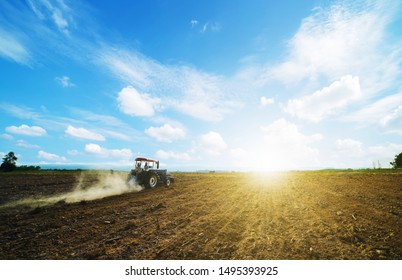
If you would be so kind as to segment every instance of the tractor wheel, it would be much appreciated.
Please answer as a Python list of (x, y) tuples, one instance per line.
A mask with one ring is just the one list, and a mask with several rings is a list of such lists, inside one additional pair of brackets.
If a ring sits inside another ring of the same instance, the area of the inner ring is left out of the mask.
[(170, 178), (167, 178), (165, 183), (167, 187), (170, 187), (171, 183), (171, 182)]
[(158, 182), (158, 178), (156, 174), (151, 174), (148, 179), (147, 182), (147, 187), (154, 188), (155, 188)]

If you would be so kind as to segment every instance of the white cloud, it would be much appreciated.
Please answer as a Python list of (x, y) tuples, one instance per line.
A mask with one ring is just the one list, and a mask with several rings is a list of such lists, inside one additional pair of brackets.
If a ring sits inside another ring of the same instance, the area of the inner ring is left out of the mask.
[(206, 32), (208, 27), (208, 23), (205, 23), (202, 28), (201, 30), (201, 34), (202, 33)]
[(395, 155), (400, 153), (402, 150), (402, 144), (386, 143), (367, 147), (362, 142), (352, 139), (347, 138), (345, 139), (338, 139), (336, 142), (336, 148), (333, 153), (328, 155), (326, 161), (327, 166), (338, 168), (372, 168), (373, 166), (386, 168), (390, 167), (389, 162), (393, 160)]
[(345, 139), (340, 139), (336, 140), (336, 144), (337, 152), (342, 154), (342, 156), (354, 157), (358, 157), (362, 155), (364, 153), (363, 150), (363, 144), (359, 141), (352, 139), (347, 138)]
[(306, 136), (299, 132), (298, 128), (295, 124), (287, 122), (285, 119), (282, 118), (275, 121), (269, 125), (261, 127), (261, 130), (264, 132), (265, 136), (264, 136), (266, 140), (270, 141), (274, 140), (285, 145), (289, 144), (290, 146), (294, 145), (291, 143), (298, 144), (307, 144), (322, 140), (322, 134), (315, 134), (310, 136)]
[(191, 26), (194, 27), (199, 23), (199, 21), (195, 19), (192, 19), (190, 22)]
[(3, 57), (11, 60), (21, 64), (28, 65), (31, 59), (31, 56), (29, 52), (20, 41), (20, 40), (13, 35), (0, 28), (0, 57)]
[(361, 96), (360, 86), (358, 77), (353, 77), (349, 75), (343, 77), (338, 81), (333, 82), (331, 85), (313, 93), (312, 95), (305, 96), (298, 99), (293, 99), (289, 100), (284, 110), (294, 116), (311, 121), (317, 122), (328, 116), (333, 115), (337, 113), (352, 102), (358, 100)]
[(70, 13), (71, 9), (62, 1), (43, 1), (35, 2), (28, 0), (28, 3), (30, 7), (35, 14), (40, 20), (49, 19), (55, 24), (59, 31), (69, 36), (69, 22), (73, 22), (73, 20)]
[(275, 102), (274, 98), (268, 98), (264, 96), (263, 95), (260, 99), (260, 105), (263, 107), (270, 105), (275, 103)]
[(188, 67), (181, 67), (173, 78), (180, 82), (178, 89), (181, 94), (178, 98), (169, 98), (169, 104), (181, 112), (192, 117), (206, 121), (218, 121), (222, 120), (225, 114), (231, 112), (233, 108), (238, 107), (238, 103), (234, 101), (232, 97), (226, 92), (227, 88), (226, 81), (221, 77), (200, 72)]
[(111, 138), (127, 141), (130, 141), (132, 138), (130, 134), (131, 133), (125, 132), (127, 133), (122, 133), (114, 131), (109, 130), (105, 130), (102, 132)]
[(6, 128), (6, 131), (10, 133), (25, 135), (30, 136), (43, 136), (47, 134), (45, 129), (41, 128), (43, 127), (36, 126), (32, 126), (22, 125), (18, 127), (14, 126), (10, 126)]
[(46, 152), (42, 150), (38, 152), (38, 158), (41, 159), (48, 161), (55, 162), (65, 162), (68, 160), (65, 157), (50, 153)]
[(328, 9), (317, 8), (312, 15), (304, 19), (298, 31), (291, 39), (288, 44), (288, 55), (285, 61), (274, 67), (266, 67), (262, 78), (264, 82), (274, 79), (282, 81), (287, 84), (291, 82), (303, 82), (307, 80), (311, 82), (318, 82), (323, 80), (332, 81), (338, 79), (346, 74), (350, 74), (360, 77), (361, 81), (362, 92), (367, 96), (372, 96), (392, 85), (397, 78), (402, 58), (400, 44), (391, 40), (384, 40), (387, 36), (387, 26), (391, 21), (395, 13), (397, 2), (393, 1), (376, 2), (375, 4), (369, 5), (363, 1), (355, 4), (345, 2), (338, 2)]
[(66, 88), (70, 87), (74, 87), (75, 85), (75, 84), (71, 82), (70, 77), (66, 76), (62, 76), (60, 77), (56, 77), (56, 81), (58, 81), (62, 87)]
[(104, 158), (114, 158), (119, 159), (123, 161), (128, 161), (132, 159), (133, 158), (133, 154), (131, 150), (126, 148), (120, 149), (108, 149), (104, 148), (97, 144), (90, 143), (85, 145), (85, 152)]
[(396, 123), (401, 126), (402, 122), (402, 105), (399, 105), (394, 108), (380, 120), (380, 125), (384, 127), (389, 126)]
[(27, 0), (27, 3), (30, 7), (34, 13), (38, 18), (42, 20), (46, 18), (45, 17), (43, 13), (41, 11), (35, 4), (32, 0)]
[(94, 122), (98, 122), (100, 127), (100, 124), (107, 125), (113, 127), (120, 127), (124, 126), (124, 123), (116, 117), (108, 115), (98, 114), (86, 110), (75, 108), (69, 108), (72, 114), (77, 115), (78, 118), (87, 121)]
[[(402, 144), (388, 143), (380, 145), (372, 146), (371, 145), (368, 149), (369, 154), (371, 155), (372, 159), (386, 158), (390, 161), (393, 161), (395, 156), (396, 155), (402, 152)], [(388, 165), (384, 165), (384, 167), (386, 166)]]
[[(98, 60), (100, 64), (107, 67), (120, 79), (140, 89), (145, 90), (150, 89), (152, 85), (152, 80), (156, 79), (156, 80), (168, 74), (163, 66), (151, 59), (145, 57), (137, 52), (132, 52), (119, 48), (107, 48), (100, 51)], [(158, 74), (162, 75), (158, 76)]]
[(151, 127), (145, 130), (146, 134), (154, 138), (158, 141), (171, 143), (172, 141), (184, 138), (186, 134), (185, 130), (179, 127), (174, 127), (169, 124), (164, 124), (163, 126), (159, 127)]
[(227, 145), (220, 134), (216, 132), (212, 131), (202, 135), (199, 140), (197, 144), (196, 150), (204, 153), (209, 155), (216, 156), (221, 154), (227, 147)]
[(13, 136), (5, 133), (4, 134), (0, 134), (0, 138), (2, 138), (8, 140), (12, 140), (15, 138)]
[(231, 157), (237, 159), (241, 159), (239, 160), (246, 158), (249, 153), (245, 150), (242, 148), (233, 148), (235, 149), (231, 149), (229, 154), (230, 154)]
[(260, 162), (270, 169), (292, 168), (309, 167), (316, 167), (319, 163), (319, 150), (311, 146), (312, 144), (322, 140), (322, 134), (305, 135), (301, 133), (296, 125), (288, 122), (283, 119), (279, 119), (268, 125), (260, 128), (264, 135), (264, 147), (259, 147), (258, 156)]
[(8, 113), (16, 117), (23, 119), (38, 119), (39, 117), (39, 115), (32, 109), (28, 107), (22, 106), (16, 106), (12, 104), (6, 103), (0, 103), (0, 108), (7, 112)]
[(85, 146), (85, 150), (87, 153), (94, 154), (98, 155), (107, 156), (106, 153), (101, 152), (104, 150), (102, 149), (100, 145), (96, 144), (86, 144)]
[(92, 132), (84, 128), (76, 128), (70, 125), (69, 125), (65, 131), (66, 134), (70, 136), (83, 139), (101, 141), (105, 141), (105, 137), (102, 135), (98, 133)]
[(99, 133), (107, 138), (112, 138), (127, 141), (133, 141), (139, 138), (142, 133), (140, 131), (133, 129), (131, 125), (125, 123), (119, 119), (113, 116), (93, 113), (93, 112), (75, 108), (69, 108), (72, 114), (82, 121), (92, 123), (92, 127), (97, 127), (98, 134)]
[(59, 30), (64, 31), (62, 32), (68, 33), (68, 22), (63, 16), (62, 12), (58, 9), (54, 9), (52, 14), (52, 18), (57, 26), (58, 26)]
[(69, 150), (66, 152), (70, 155), (75, 156), (80, 154), (81, 153), (77, 150), (73, 149), (74, 150)]
[(206, 22), (202, 27), (200, 30), (201, 33), (205, 33), (209, 31), (214, 32), (219, 32), (222, 28), (221, 24), (217, 22)]
[(31, 144), (23, 140), (18, 140), (16, 146), (27, 148), (34, 149), (39, 149), (40, 147), (40, 146), (33, 144)]
[(371, 125), (375, 124), (385, 129), (392, 131), (397, 131), (402, 132), (402, 93), (397, 93), (399, 94), (390, 95), (380, 99), (371, 104), (367, 105), (362, 109), (346, 116), (343, 119), (347, 121), (351, 121), (360, 123), (364, 125)]
[(130, 86), (124, 88), (120, 91), (118, 95), (119, 109), (124, 113), (133, 116), (153, 116), (155, 113), (155, 108), (159, 107), (161, 100), (158, 98), (153, 98), (148, 94), (140, 93), (134, 88)]
[[(224, 115), (239, 105), (234, 99), (235, 94), (229, 86), (228, 80), (220, 76), (210, 74), (200, 71), (188, 66), (178, 65), (163, 65), (136, 52), (130, 52), (123, 49), (114, 49), (108, 48), (103, 50), (99, 55), (98, 62), (104, 66), (108, 67), (117, 77), (134, 86), (125, 88), (120, 92), (118, 100), (120, 109), (127, 114), (134, 115), (149, 116), (153, 115), (163, 99), (163, 106), (173, 108), (182, 113), (201, 120), (210, 121), (222, 120)], [(151, 92), (154, 97), (139, 92)], [(139, 104), (144, 104), (141, 108)]]
[(156, 153), (156, 158), (164, 160), (173, 159), (181, 161), (187, 161), (191, 159), (190, 155), (187, 153), (186, 152), (182, 153), (171, 151), (158, 150)]

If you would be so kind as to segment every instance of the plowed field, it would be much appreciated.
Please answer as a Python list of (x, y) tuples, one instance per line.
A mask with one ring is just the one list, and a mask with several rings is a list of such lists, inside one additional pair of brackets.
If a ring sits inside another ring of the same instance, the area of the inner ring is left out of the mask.
[[(172, 187), (161, 187), (116, 195), (94, 200), (70, 203), (57, 199), (48, 204), (38, 202), (74, 190), (80, 177), (77, 172), (0, 173), (0, 259), (242, 259), (402, 259), (402, 172), (391, 170), (374, 171), (332, 171), (292, 172), (260, 176), (243, 173), (175, 173), (176, 180)], [(84, 184), (91, 185), (97, 181), (97, 176), (84, 176)], [(23, 198), (35, 198), (30, 201)]]

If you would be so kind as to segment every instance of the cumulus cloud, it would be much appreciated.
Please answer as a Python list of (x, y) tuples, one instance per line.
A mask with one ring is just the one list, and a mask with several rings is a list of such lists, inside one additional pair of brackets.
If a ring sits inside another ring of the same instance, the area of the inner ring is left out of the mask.
[(65, 162), (68, 160), (65, 157), (50, 153), (46, 152), (42, 150), (38, 152), (38, 158), (41, 159), (48, 161), (55, 162)]
[(322, 139), (322, 134), (305, 135), (301, 133), (296, 125), (288, 122), (284, 119), (279, 119), (268, 125), (261, 127), (264, 137), (264, 145), (259, 152), (259, 157), (264, 157), (271, 162), (265, 162), (265, 164), (270, 164), (276, 168), (296, 168), (300, 166), (311, 167), (318, 165), (319, 161), (319, 150), (311, 146)]
[(348, 75), (343, 77), (338, 81), (333, 82), (331, 85), (313, 93), (312, 95), (308, 95), (297, 99), (293, 99), (289, 100), (285, 108), (285, 111), (298, 118), (305, 119), (310, 121), (317, 122), (328, 116), (335, 114), (340, 110), (352, 102), (357, 100), (361, 97), (361, 93), (359, 81), (359, 78)]
[(151, 97), (149, 94), (139, 93), (136, 89), (131, 86), (129, 86), (122, 89), (119, 93), (117, 98), (119, 105), (119, 109), (124, 113), (133, 116), (145, 116), (147, 117), (155, 115), (155, 109), (160, 106), (161, 100), (158, 98)]
[(106, 153), (102, 153), (103, 149), (100, 145), (96, 144), (86, 144), (85, 147), (85, 151), (91, 154), (102, 155), (102, 156), (106, 156)]
[(43, 136), (47, 134), (46, 130), (41, 127), (37, 126), (29, 126), (24, 124), (18, 127), (16, 126), (12, 126), (6, 127), (6, 131), (10, 133), (23, 135), (30, 136)]
[(206, 154), (214, 156), (220, 155), (227, 147), (227, 145), (220, 134), (216, 132), (212, 131), (202, 135), (199, 140), (197, 144), (197, 148), (196, 149)]
[(160, 127), (152, 127), (152, 126), (145, 131), (147, 135), (148, 135), (154, 138), (158, 141), (171, 143), (172, 141), (180, 139), (185, 137), (186, 133), (185, 130), (179, 127), (174, 127), (169, 124), (166, 124)]
[(298, 143), (305, 144), (313, 143), (322, 139), (322, 134), (316, 134), (309, 136), (303, 135), (305, 134), (300, 133), (298, 127), (294, 124), (289, 122), (282, 118), (275, 121), (269, 125), (261, 127), (261, 130), (264, 132), (265, 136), (264, 136), (266, 140), (271, 141), (273, 140), (279, 143), (281, 143), (285, 146), (287, 145), (291, 146)]
[(260, 99), (260, 105), (263, 107), (270, 105), (275, 103), (275, 102), (274, 98), (268, 98), (264, 96), (263, 95)]
[(66, 88), (70, 87), (74, 87), (75, 85), (75, 84), (71, 82), (70, 77), (66, 76), (62, 76), (60, 77), (56, 77), (56, 81), (58, 81), (62, 87)]
[(173, 159), (181, 161), (187, 161), (191, 159), (190, 155), (187, 153), (185, 152), (183, 153), (171, 151), (159, 150), (156, 153), (156, 158), (164, 160)]
[(120, 149), (110, 149), (104, 148), (97, 144), (90, 143), (85, 145), (85, 152), (104, 158), (114, 158), (119, 159), (124, 161), (128, 161), (132, 159), (133, 158), (133, 154), (131, 150), (126, 148)]
[(105, 137), (102, 135), (98, 133), (92, 132), (84, 128), (76, 128), (70, 125), (69, 125), (65, 131), (66, 134), (70, 136), (82, 139), (92, 140), (101, 141), (105, 141)]

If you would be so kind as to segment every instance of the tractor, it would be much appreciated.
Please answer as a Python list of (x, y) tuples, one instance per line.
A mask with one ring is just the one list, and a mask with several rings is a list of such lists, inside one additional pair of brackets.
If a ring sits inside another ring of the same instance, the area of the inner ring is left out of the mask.
[(127, 184), (137, 184), (145, 187), (146, 188), (154, 188), (160, 183), (164, 183), (168, 188), (174, 181), (174, 177), (169, 174), (166, 169), (159, 169), (159, 161), (151, 159), (145, 158), (136, 158), (134, 168), (130, 172), (127, 179)]

